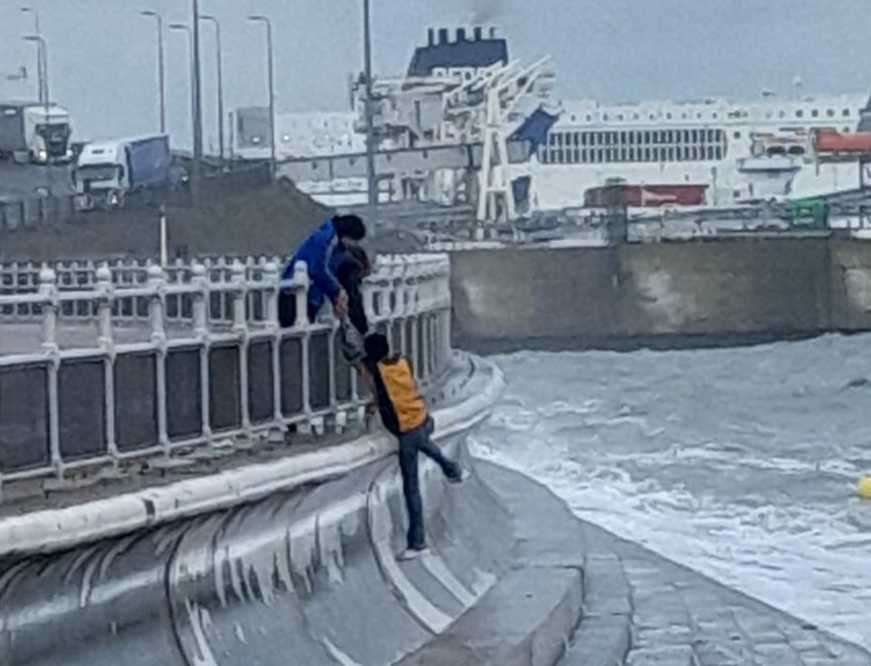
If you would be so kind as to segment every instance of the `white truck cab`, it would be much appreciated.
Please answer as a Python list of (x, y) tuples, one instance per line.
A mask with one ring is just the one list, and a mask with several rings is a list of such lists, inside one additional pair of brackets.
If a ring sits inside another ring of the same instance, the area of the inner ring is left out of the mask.
[(39, 164), (70, 162), (73, 156), (70, 144), (72, 130), (69, 111), (55, 104), (47, 105), (31, 102), (0, 102), (0, 157), (10, 157), (15, 161), (21, 163), (29, 161)]

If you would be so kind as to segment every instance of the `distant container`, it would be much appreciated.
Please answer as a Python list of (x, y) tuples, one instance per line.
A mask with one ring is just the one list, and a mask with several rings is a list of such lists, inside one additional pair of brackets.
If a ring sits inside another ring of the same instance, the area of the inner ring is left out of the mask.
[(857, 155), (863, 154), (867, 155), (871, 154), (871, 132), (859, 132), (843, 134), (835, 130), (827, 129), (815, 131), (814, 138), (814, 146), (817, 153), (843, 153)]
[(669, 205), (678, 206), (705, 206), (708, 184), (640, 185), (624, 184), (609, 184), (604, 186), (587, 189), (584, 194), (584, 205), (588, 208), (606, 208), (614, 205), (616, 199), (623, 205), (632, 208), (645, 207), (657, 207)]

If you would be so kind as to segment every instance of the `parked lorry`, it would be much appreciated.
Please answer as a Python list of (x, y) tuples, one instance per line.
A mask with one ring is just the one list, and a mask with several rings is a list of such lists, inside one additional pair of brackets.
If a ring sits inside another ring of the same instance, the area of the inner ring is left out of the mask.
[(72, 160), (70, 141), (72, 130), (69, 112), (56, 104), (46, 105), (35, 102), (0, 102), (0, 159), (10, 159), (18, 163), (34, 162), (39, 164), (64, 163)]
[(80, 208), (85, 210), (97, 207), (122, 207), (131, 193), (165, 188), (170, 185), (172, 160), (169, 138), (165, 133), (141, 137), (90, 143), (84, 146), (79, 155), (73, 177)]

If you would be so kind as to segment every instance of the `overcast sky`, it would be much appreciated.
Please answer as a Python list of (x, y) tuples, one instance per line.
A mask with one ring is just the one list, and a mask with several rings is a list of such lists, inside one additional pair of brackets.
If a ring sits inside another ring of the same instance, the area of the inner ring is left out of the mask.
[[(425, 40), (428, 25), (450, 27), (469, 21), (476, 10), (481, 20), (492, 19), (509, 38), (513, 55), (526, 60), (547, 54), (554, 56), (559, 96), (567, 99), (591, 97), (606, 101), (707, 96), (756, 97), (766, 87), (788, 95), (793, 76), (801, 75), (807, 93), (871, 92), (871, 0), (478, 0), (372, 0), (376, 73), (397, 74), (405, 70), (415, 45)], [(158, 127), (154, 20), (138, 16), (139, 9), (156, 9), (171, 21), (190, 22), (190, 0), (0, 0), (0, 97), (35, 96), (34, 80), (27, 86), (4, 81), (7, 74), (26, 64), (35, 79), (35, 47), (19, 38), (32, 29), (32, 18), (18, 9), (24, 3), (40, 9), (43, 33), (48, 41), (51, 97), (74, 112), (75, 136), (84, 139), (145, 133)], [(269, 14), (274, 23), (277, 102), (279, 110), (347, 110), (349, 73), (360, 70), (362, 59), (361, 0), (201, 0), (200, 12), (216, 14), (223, 26), (226, 108), (266, 103), (265, 42), (262, 28), (244, 21), (250, 12)], [(190, 131), (187, 40), (183, 32), (167, 32), (166, 43), (169, 128), (178, 145), (188, 144)], [(213, 30), (210, 25), (202, 26), (203, 90), (206, 142), (216, 143)]]

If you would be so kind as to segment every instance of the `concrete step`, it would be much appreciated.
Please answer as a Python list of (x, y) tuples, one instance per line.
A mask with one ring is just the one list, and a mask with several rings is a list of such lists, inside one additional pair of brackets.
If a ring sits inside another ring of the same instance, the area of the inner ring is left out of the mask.
[(630, 589), (620, 560), (614, 554), (594, 553), (586, 556), (584, 565), (585, 581), (585, 592), (583, 604), (583, 616), (569, 648), (559, 666), (618, 666), (624, 664), (631, 645), (631, 612)]
[(398, 662), (398, 666), (552, 666), (560, 657), (580, 615), (582, 598), (582, 573), (577, 568), (524, 568), (511, 571), (452, 625), (419, 650)]
[(584, 545), (580, 524), (563, 503), (543, 487), (512, 471), (476, 460), (475, 467), (479, 477), (511, 517), (514, 542), (511, 553), (512, 567), (486, 594), (454, 622), (425, 645), (399, 662), (397, 666), (476, 666), (490, 664), (502, 666), (553, 666), (564, 653), (581, 616), (584, 596)]
[(629, 586), (619, 557), (607, 550), (585, 542), (583, 526), (564, 503), (556, 498), (548, 489), (514, 471), (478, 462), (477, 471), (513, 516), (516, 539), (515, 556), (527, 566), (547, 571), (547, 567), (566, 567), (583, 572), (583, 601), (578, 623), (565, 654), (557, 654), (560, 666), (614, 666), (623, 665), (630, 647), (631, 607)]

